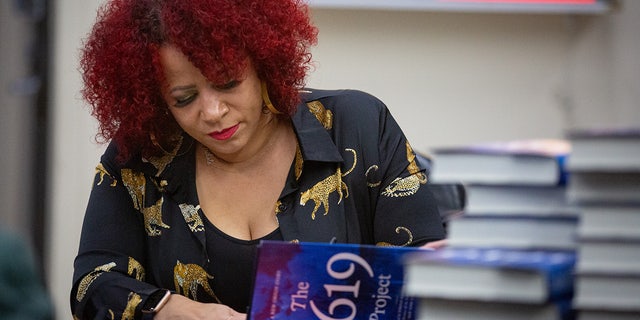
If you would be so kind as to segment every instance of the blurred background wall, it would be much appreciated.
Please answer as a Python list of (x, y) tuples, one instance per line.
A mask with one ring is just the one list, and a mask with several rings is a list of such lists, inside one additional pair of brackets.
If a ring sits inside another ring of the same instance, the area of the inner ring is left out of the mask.
[[(406, 11), (312, 9), (313, 18), (320, 30), (319, 44), (314, 50), (315, 69), (308, 80), (309, 86), (321, 88), (353, 88), (368, 91), (385, 101), (417, 150), (427, 152), (429, 147), (482, 141), (542, 137), (547, 138), (562, 137), (567, 130), (578, 127), (605, 126), (640, 126), (640, 36), (640, 1), (620, 1), (620, 9), (602, 15), (459, 13)], [(46, 158), (39, 164), (46, 168), (46, 192), (43, 196), (46, 210), (46, 233), (32, 229), (33, 224), (24, 217), (31, 208), (34, 194), (33, 179), (34, 136), (37, 130), (31, 108), (33, 97), (16, 94), (11, 83), (28, 73), (20, 63), (25, 56), (23, 51), (14, 51), (27, 43), (30, 38), (7, 32), (0, 33), (0, 56), (2, 63), (0, 164), (2, 213), (2, 223), (14, 225), (28, 233), (44, 234), (44, 262), (47, 285), (54, 299), (59, 319), (71, 319), (68, 303), (73, 261), (78, 245), (79, 234), (95, 166), (104, 147), (93, 143), (96, 126), (79, 94), (81, 84), (78, 69), (78, 50), (95, 17), (98, 0), (77, 1), (59, 0), (49, 10), (51, 15), (48, 32), (51, 40), (48, 82), (48, 109)], [(1, 30), (27, 30), (30, 23), (6, 8), (12, 1), (2, 1), (0, 5)]]

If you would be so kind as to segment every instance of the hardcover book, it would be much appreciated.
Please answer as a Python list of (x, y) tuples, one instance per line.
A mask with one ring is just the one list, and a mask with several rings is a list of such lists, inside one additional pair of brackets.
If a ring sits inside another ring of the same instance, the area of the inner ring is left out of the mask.
[(501, 142), (490, 142), (464, 146), (435, 148), (431, 151), (433, 155), (433, 166), (431, 174), (432, 181), (440, 183), (461, 182), (467, 184), (477, 184), (538, 185), (563, 185), (566, 181), (565, 160), (570, 152), (571, 147), (568, 141), (560, 139), (532, 139)]
[(593, 205), (604, 204), (633, 205), (640, 206), (640, 171), (634, 172), (601, 172), (580, 171), (576, 172), (572, 172), (567, 191), (568, 202), (578, 205)]
[(570, 299), (554, 301), (538, 304), (513, 303), (499, 302), (490, 302), (462, 300), (442, 299), (434, 299), (422, 298), (419, 303), (419, 320), (530, 320), (575, 320), (575, 313), (572, 309), (572, 304)]
[(463, 216), (450, 222), (448, 227), (449, 231), (449, 245), (456, 247), (481, 247), (494, 248), (498, 247), (524, 249), (538, 249), (575, 250), (578, 243), (577, 239), (578, 219), (577, 215), (526, 215), (518, 214), (510, 215), (502, 214), (479, 214)]
[(572, 154), (568, 161), (568, 166), (571, 171), (640, 171), (640, 128), (608, 128), (594, 129), (587, 129), (573, 130), (568, 133), (568, 138), (572, 145)]
[(389, 319), (407, 320), (415, 319), (417, 306), (414, 298), (405, 296), (402, 290), (404, 279), (404, 266), (402, 260), (404, 255), (426, 249), (399, 247), (383, 247), (367, 245), (313, 243), (293, 243), (274, 241), (262, 241), (258, 247), (255, 281), (249, 319), (261, 320), (268, 319)]
[(578, 232), (580, 237), (587, 239), (603, 239), (608, 240), (615, 239), (619, 239), (623, 241), (634, 240), (640, 243), (640, 206), (609, 205), (605, 204), (600, 204), (581, 207), (580, 216), (580, 220)]
[(573, 145), (573, 152), (568, 162), (571, 178), (567, 186), (567, 197), (570, 202), (581, 208), (580, 216), (578, 254), (579, 258), (576, 268), (576, 289), (574, 306), (579, 312), (580, 319), (593, 319), (599, 317), (603, 319), (626, 319), (640, 316), (640, 244), (640, 128), (607, 128), (599, 129), (590, 128), (571, 131), (568, 136)]
[(576, 276), (576, 289), (574, 302), (574, 307), (580, 310), (607, 310), (640, 313), (640, 276), (631, 276), (619, 274), (605, 273), (578, 272)]
[(572, 298), (574, 282), (573, 271), (576, 259), (575, 251), (522, 250), (490, 248), (460, 248), (451, 247), (438, 250), (407, 255), (405, 259), (405, 293), (411, 297), (481, 301), (496, 301), (518, 303), (544, 303), (549, 301)]
[(640, 312), (636, 312), (630, 311), (626, 312), (622, 311), (617, 311), (606, 309), (587, 309), (585, 310), (580, 310), (577, 312), (579, 320), (636, 320), (640, 318)]
[(578, 272), (604, 273), (612, 275), (626, 275), (632, 277), (640, 277), (640, 240), (634, 239), (627, 239), (623, 240), (616, 238), (608, 240), (600, 238), (583, 238), (580, 242), (578, 250), (579, 259), (576, 268)]
[(544, 216), (548, 215), (569, 214), (575, 215), (579, 212), (578, 208), (567, 200), (565, 186), (531, 186), (509, 185), (472, 185), (466, 185), (467, 203), (464, 213), (467, 216), (479, 214), (492, 214)]

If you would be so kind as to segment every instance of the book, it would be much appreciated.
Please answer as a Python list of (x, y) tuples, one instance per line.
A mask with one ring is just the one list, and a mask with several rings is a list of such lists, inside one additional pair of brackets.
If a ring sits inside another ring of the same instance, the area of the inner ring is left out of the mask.
[(410, 254), (405, 257), (405, 282), (404, 291), (407, 295), (422, 298), (432, 298), (491, 302), (496, 301), (518, 303), (544, 303), (548, 301), (570, 298), (573, 293), (573, 270), (576, 259), (575, 251), (521, 250), (498, 248), (464, 248), (448, 247), (439, 250)]
[(586, 239), (600, 239), (609, 240), (613, 239), (630, 240), (640, 240), (640, 206), (610, 205), (602, 204), (582, 206), (579, 213), (580, 219), (578, 230), (579, 237)]
[(475, 185), (471, 184), (465, 186), (467, 197), (467, 202), (464, 212), (466, 216), (481, 214), (532, 215), (554, 215), (563, 214), (574, 215), (579, 212), (578, 208), (567, 200), (566, 191), (566, 187), (562, 186), (533, 186), (511, 185)]
[(590, 239), (592, 238), (584, 238), (580, 240), (578, 251), (579, 257), (576, 268), (577, 272), (605, 273), (610, 274), (621, 275), (640, 276), (640, 240), (625, 240), (615, 239), (607, 240), (600, 238)]
[(567, 185), (568, 201), (579, 206), (581, 221), (578, 228), (579, 241), (578, 250), (579, 259), (576, 268), (576, 293), (574, 299), (574, 305), (581, 317), (591, 317), (604, 316), (608, 319), (625, 318), (629, 312), (640, 314), (640, 253), (640, 129), (584, 129), (570, 132), (568, 137), (573, 145), (573, 153), (566, 163), (572, 177)]
[(402, 257), (409, 253), (427, 250), (418, 248), (398, 247), (384, 247), (368, 245), (313, 243), (292, 243), (277, 241), (261, 241), (258, 248), (255, 280), (249, 318), (258, 320), (271, 319), (391, 319), (406, 320), (415, 319), (417, 306), (414, 298), (406, 296), (402, 291), (404, 280), (404, 267)]
[(567, 196), (570, 203), (581, 205), (586, 204), (597, 204), (601, 203), (614, 204), (627, 204), (640, 205), (640, 171), (636, 172), (601, 172), (581, 171), (575, 172), (571, 171), (571, 178), (568, 183)]
[(565, 139), (532, 139), (500, 142), (490, 142), (459, 146), (432, 148), (431, 153), (433, 157), (433, 165), (431, 171), (431, 181), (440, 183), (461, 182), (465, 184), (496, 184), (519, 185), (563, 185), (566, 181), (566, 172), (564, 163), (570, 151), (570, 144)]
[(572, 153), (566, 164), (571, 171), (640, 171), (640, 128), (589, 128), (585, 129), (578, 129), (569, 131), (567, 136), (572, 146)]
[(608, 310), (595, 310), (581, 310), (577, 311), (577, 316), (579, 320), (635, 320), (640, 319), (640, 312), (628, 312)]
[(511, 303), (499, 302), (489, 302), (443, 299), (420, 299), (418, 316), (418, 320), (511, 320), (515, 319), (522, 320), (570, 320), (575, 318), (575, 313), (572, 309), (570, 299), (565, 299), (538, 304)]
[(607, 273), (594, 273), (578, 272), (576, 275), (576, 289), (573, 303), (575, 308), (579, 310), (588, 310), (592, 309), (631, 312), (640, 312), (640, 276), (632, 276)]
[(520, 214), (510, 215), (502, 214), (479, 214), (463, 216), (450, 222), (448, 227), (449, 237), (449, 245), (463, 247), (473, 246), (478, 247), (499, 247), (529, 249), (542, 249), (575, 250), (577, 246), (577, 237), (578, 219), (577, 215), (524, 215)]

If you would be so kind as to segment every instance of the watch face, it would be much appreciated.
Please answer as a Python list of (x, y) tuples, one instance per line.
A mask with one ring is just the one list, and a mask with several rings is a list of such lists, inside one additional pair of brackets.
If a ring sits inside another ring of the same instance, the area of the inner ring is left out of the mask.
[(164, 295), (164, 292), (162, 291), (159, 291), (155, 292), (151, 295), (149, 297), (145, 304), (145, 309), (149, 309), (155, 307), (160, 301)]
[(170, 292), (167, 290), (158, 290), (150, 295), (147, 299), (142, 308), (143, 312), (155, 312), (159, 309), (161, 305), (160, 305), (166, 297)]

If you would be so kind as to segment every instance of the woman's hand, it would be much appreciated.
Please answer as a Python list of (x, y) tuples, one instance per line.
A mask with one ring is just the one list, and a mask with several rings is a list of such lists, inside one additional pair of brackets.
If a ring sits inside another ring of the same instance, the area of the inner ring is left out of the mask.
[(197, 319), (220, 320), (246, 320), (246, 314), (239, 313), (227, 306), (221, 304), (211, 303), (202, 303), (194, 301), (178, 294), (172, 294), (166, 304), (154, 315), (154, 320), (184, 319), (186, 320)]

